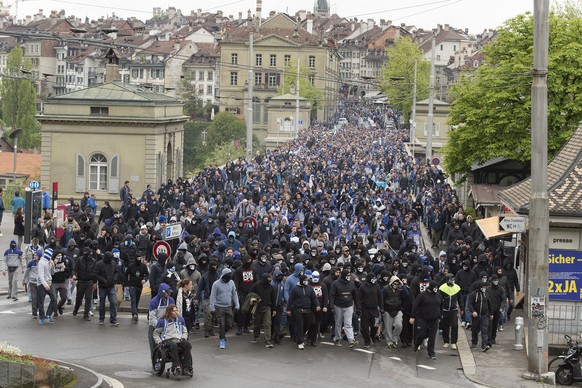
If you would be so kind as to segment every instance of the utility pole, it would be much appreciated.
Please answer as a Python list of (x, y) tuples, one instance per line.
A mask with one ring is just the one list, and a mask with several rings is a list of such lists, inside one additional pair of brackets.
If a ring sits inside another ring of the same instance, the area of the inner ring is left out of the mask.
[(295, 123), (295, 138), (299, 137), (298, 136), (299, 128), (299, 115), (300, 83), (300, 58), (298, 55), (297, 61), (297, 65), (296, 96), (296, 111), (295, 116), (296, 114)]
[(246, 120), (247, 121), (246, 130), (246, 159), (249, 163), (252, 158), (252, 146), (253, 124), (253, 106), (254, 94), (253, 57), (253, 29), (251, 28), (249, 35), (249, 57), (248, 61), (249, 65), (248, 74), (248, 95), (247, 104), (248, 104)]
[[(527, 271), (527, 298), (525, 304), (528, 316), (528, 370), (537, 375), (541, 380), (542, 374), (547, 373), (548, 357), (548, 331), (547, 322), (549, 270), (548, 266), (549, 240), (549, 202), (547, 188), (547, 116), (548, 112), (547, 101), (547, 80), (549, 37), (549, 0), (534, 0), (534, 40), (533, 53), (534, 57), (532, 91), (531, 124), (532, 128), (531, 135), (531, 197), (529, 206), (530, 212)], [(532, 306), (532, 298), (542, 298), (545, 305), (542, 315), (534, 316)]]
[(435, 55), (436, 35), (433, 30), (432, 38), (431, 61), (430, 83), (429, 86), (429, 102), (428, 106), (427, 129), (427, 134), (426, 157), (428, 163), (432, 163), (432, 147), (433, 125), (433, 110), (434, 100), (435, 78)]
[(416, 106), (417, 84), (417, 69), (418, 61), (414, 61), (414, 75), (413, 94), (412, 109), (412, 113), (410, 123), (410, 138), (412, 156), (414, 161), (414, 142), (416, 130)]

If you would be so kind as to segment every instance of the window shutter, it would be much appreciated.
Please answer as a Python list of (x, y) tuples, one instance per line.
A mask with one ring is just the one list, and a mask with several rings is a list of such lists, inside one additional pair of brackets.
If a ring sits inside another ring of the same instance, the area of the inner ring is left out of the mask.
[(428, 136), (428, 134), (427, 129), (428, 125), (426, 122), (424, 125), (424, 136)]
[(435, 131), (434, 135), (438, 137), (440, 136), (440, 123), (436, 123), (435, 126)]
[(109, 188), (108, 193), (117, 193), (119, 189), (119, 155), (115, 155), (110, 159), (109, 172), (109, 180), (108, 184)]
[(76, 192), (85, 192), (86, 188), (86, 179), (85, 175), (86, 163), (85, 157), (80, 154), (76, 154)]

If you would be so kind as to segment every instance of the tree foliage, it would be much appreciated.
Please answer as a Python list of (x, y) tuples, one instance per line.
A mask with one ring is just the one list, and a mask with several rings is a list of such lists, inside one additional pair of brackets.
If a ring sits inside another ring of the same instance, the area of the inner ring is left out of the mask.
[[(299, 92), (300, 96), (309, 100), (312, 108), (323, 109), (323, 99), (324, 95), (322, 90), (310, 84), (309, 78), (310, 72), (308, 68), (300, 67), (299, 74)], [(278, 89), (278, 94), (295, 93), (291, 85), (295, 85), (297, 81), (297, 67), (298, 66), (291, 62), (285, 69), (283, 75), (283, 80), (282, 84)]]
[[(464, 74), (452, 89), (454, 100), (451, 107), (450, 124), (456, 127), (444, 149), (445, 157), (444, 161), (447, 172), (451, 174), (459, 173), (463, 180), (474, 162), (482, 163), (493, 157), (505, 157), (527, 163), (531, 158), (531, 92), (533, 60), (533, 17), (529, 14), (523, 14), (505, 22), (494, 42), (485, 47), (485, 62), (475, 71)], [(556, 153), (572, 134), (582, 118), (582, 32), (582, 19), (571, 9), (553, 11), (550, 16), (550, 32), (548, 78), (548, 151), (550, 156)]]
[(423, 58), (422, 52), (417, 44), (413, 42), (409, 37), (397, 39), (395, 45), (386, 49), (386, 54), (388, 58), (388, 62), (382, 70), (380, 85), (382, 91), (388, 98), (390, 104), (401, 111), (404, 115), (406, 122), (408, 122), (412, 109), (414, 82), (414, 63), (417, 62), (417, 102), (428, 97), (428, 90), (430, 74), (430, 63)]
[(32, 66), (29, 59), (23, 59), (23, 51), (21, 47), (16, 47), (10, 51), (7, 57), (7, 61), (6, 72), (8, 76), (3, 77), (0, 87), (0, 95), (2, 99), (2, 118), (5, 125), (14, 129), (21, 128), (22, 132), (19, 136), (19, 146), (22, 148), (29, 148), (40, 147), (40, 123), (35, 119), (36, 109), (36, 89), (33, 81), (22, 76), (20, 69), (22, 68), (30, 70)]
[(208, 147), (213, 148), (222, 144), (238, 140), (244, 145), (246, 142), (246, 125), (244, 121), (233, 114), (229, 112), (221, 112), (215, 115), (214, 119), (208, 129)]

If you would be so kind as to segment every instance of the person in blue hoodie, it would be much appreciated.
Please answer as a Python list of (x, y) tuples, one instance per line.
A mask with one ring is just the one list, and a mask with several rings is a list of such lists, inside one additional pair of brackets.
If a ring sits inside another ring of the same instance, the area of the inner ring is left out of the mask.
[(232, 279), (232, 271), (228, 268), (223, 268), (220, 279), (215, 281), (212, 286), (210, 296), (210, 311), (212, 315), (215, 315), (219, 326), (219, 345), (220, 349), (226, 349), (226, 334), (233, 324), (233, 312), (232, 307), (234, 306), (235, 311), (240, 310), (239, 298), (237, 292), (234, 282)]
[[(287, 277), (284, 286), (284, 293), (285, 303), (288, 304), (290, 292), (299, 282), (299, 278), (303, 272), (304, 266), (300, 263), (296, 263), (294, 267), (294, 273)], [(294, 339), (295, 330), (294, 317), (290, 316), (288, 319), (288, 328), (290, 333), (291, 339)]]
[(151, 299), (149, 306), (148, 323), (148, 336), (150, 351), (152, 355), (156, 346), (153, 334), (158, 322), (158, 320), (163, 318), (167, 308), (171, 304), (175, 304), (175, 300), (171, 297), (172, 291), (170, 287), (164, 283), (160, 283), (159, 290), (157, 295)]

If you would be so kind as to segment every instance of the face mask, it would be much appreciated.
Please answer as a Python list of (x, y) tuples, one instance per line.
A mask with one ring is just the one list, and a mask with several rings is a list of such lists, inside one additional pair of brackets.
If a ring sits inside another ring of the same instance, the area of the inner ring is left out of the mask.
[(496, 286), (499, 284), (499, 281), (493, 281), (492, 284)]
[(384, 277), (382, 278), (384, 282), (388, 282), (389, 278), (388, 280), (388, 277)]
[(438, 288), (433, 288), (432, 291), (434, 293), (436, 293), (438, 290)]
[(371, 280), (370, 278), (370, 283), (373, 284), (375, 284), (377, 280), (375, 279), (377, 278), (372, 278)]
[(403, 262), (402, 265), (402, 267), (406, 268), (408, 265), (408, 263), (407, 262)]
[(10, 244), (10, 248), (13, 249), (17, 248), (16, 247), (16, 244)]
[(363, 272), (364, 268), (362, 267), (358, 267), (357, 270), (359, 273)]
[(290, 258), (289, 261), (292, 265), (294, 262), (294, 258)]
[(168, 271), (170, 273), (175, 273), (175, 268), (169, 268)]
[(189, 265), (189, 269), (192, 271), (194, 271), (196, 267), (193, 265)]
[(308, 280), (304, 281), (301, 283), (305, 286), (309, 285), (308, 284), (308, 281), (306, 281)]
[(350, 275), (346, 275), (344, 279), (347, 281), (350, 281), (351, 276)]
[(486, 288), (481, 288), (481, 292), (484, 293), (486, 292)]
[(231, 279), (231, 274), (226, 274), (228, 275), (224, 275), (222, 278), (222, 281), (226, 283), (228, 283)]
[(330, 259), (329, 262), (332, 266), (333, 265), (336, 263), (336, 260), (334, 259)]
[(463, 266), (463, 270), (467, 271), (468, 270), (468, 266)]
[(264, 263), (268, 260), (267, 259), (266, 256), (261, 256), (260, 259), (261, 262)]

